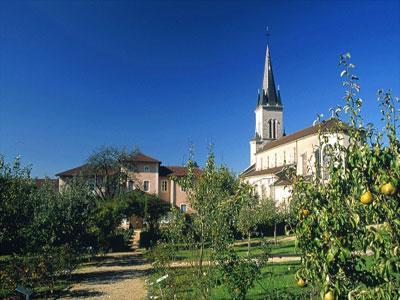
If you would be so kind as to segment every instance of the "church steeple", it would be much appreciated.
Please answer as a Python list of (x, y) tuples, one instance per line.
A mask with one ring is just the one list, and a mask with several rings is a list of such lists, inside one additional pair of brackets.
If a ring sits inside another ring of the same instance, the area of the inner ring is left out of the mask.
[(261, 89), (258, 92), (257, 105), (255, 110), (256, 120), (255, 133), (253, 138), (250, 142), (250, 154), (251, 164), (255, 163), (256, 152), (266, 144), (282, 137), (284, 133), (283, 126), (283, 107), (279, 89), (276, 88), (275, 83), (272, 66), (269, 46), (267, 46), (266, 51), (263, 77)]
[(277, 92), (274, 79), (272, 66), (269, 46), (267, 46), (265, 59), (264, 70), (262, 85), (261, 89), (259, 92), (257, 102), (257, 106), (261, 105), (270, 106), (275, 106), (282, 107), (282, 103), (280, 98), (279, 91)]

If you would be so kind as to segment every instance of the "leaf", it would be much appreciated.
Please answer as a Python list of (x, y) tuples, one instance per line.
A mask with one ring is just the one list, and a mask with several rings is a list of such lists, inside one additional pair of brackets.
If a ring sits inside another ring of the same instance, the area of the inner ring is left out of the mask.
[(353, 218), (355, 222), (356, 227), (358, 225), (360, 221), (360, 217), (357, 213), (353, 213)]
[(334, 259), (334, 255), (331, 250), (331, 248), (328, 252), (327, 256), (326, 258), (328, 263), (332, 262)]
[(347, 75), (347, 71), (345, 70), (343, 70), (340, 75), (341, 77), (345, 77), (343, 76)]

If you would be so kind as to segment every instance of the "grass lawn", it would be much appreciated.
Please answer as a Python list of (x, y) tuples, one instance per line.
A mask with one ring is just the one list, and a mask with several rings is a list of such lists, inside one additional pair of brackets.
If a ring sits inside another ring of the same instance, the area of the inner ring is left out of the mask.
[[(255, 282), (253, 287), (248, 291), (247, 299), (309, 299), (312, 292), (311, 287), (298, 287), (296, 283), (295, 274), (300, 266), (300, 262), (289, 262), (285, 263), (267, 264), (262, 271), (261, 279)], [(176, 294), (177, 299), (195, 299), (196, 296), (190, 288), (191, 284), (191, 280), (193, 280), (192, 269), (188, 268), (176, 268), (172, 270), (170, 275), (174, 277), (174, 279), (169, 278), (163, 282), (163, 294), (170, 293)], [(211, 299), (232, 299), (224, 286), (220, 285), (212, 289), (211, 294)], [(166, 274), (154, 273), (151, 276), (150, 281), (153, 282), (158, 278)], [(152, 295), (160, 295), (160, 291), (157, 285), (152, 288)], [(172, 291), (174, 285), (175, 290)]]
[[(256, 281), (248, 293), (248, 299), (310, 299), (311, 287), (302, 288), (297, 286), (295, 276), (296, 271), (300, 268), (300, 262), (288, 262), (286, 263), (269, 263), (263, 268), (260, 280)], [(170, 269), (170, 278), (164, 282), (165, 288), (164, 293), (172, 293), (171, 298), (175, 293), (178, 299), (192, 299), (196, 296), (190, 288), (192, 285), (193, 276), (191, 268), (186, 267), (184, 268), (178, 268)], [(268, 239), (270, 254), (275, 255), (296, 255), (295, 242), (294, 240), (278, 242), (283, 237), (280, 237), (276, 245), (272, 239)], [(220, 285), (212, 289), (212, 299), (231, 299), (226, 288)], [(198, 258), (198, 251), (186, 250), (177, 250), (176, 255), (178, 260), (189, 260)], [(236, 241), (234, 248), (241, 257), (247, 255), (247, 242), (243, 241)], [(262, 250), (261, 243), (261, 239), (252, 239), (251, 246), (251, 253), (254, 255), (261, 254)], [(166, 274), (155, 273), (149, 278), (152, 283), (158, 278)], [(158, 286), (153, 286), (152, 290), (155, 295), (161, 294)], [(205, 254), (205, 261), (210, 257), (210, 250), (206, 249)], [(175, 288), (175, 291), (170, 290)]]
[[(298, 287), (296, 283), (295, 274), (300, 267), (300, 262), (290, 262), (286, 263), (268, 264), (262, 271), (261, 279), (255, 283), (255, 284), (248, 292), (247, 298), (252, 299), (302, 299), (310, 297), (311, 289), (310, 287)], [(221, 286), (213, 290), (213, 299), (230, 299), (228, 292), (224, 287)]]
[[(268, 239), (269, 245), (270, 254), (275, 255), (281, 254), (282, 255), (295, 255), (296, 253), (295, 244), (295, 240), (287, 241), (279, 241), (284, 237), (279, 237), (277, 245), (274, 243), (272, 239)], [(178, 249), (175, 253), (177, 260), (189, 260), (193, 258), (198, 258), (198, 251), (187, 250), (183, 249)], [(261, 239), (256, 238), (251, 240), (251, 246), (250, 250), (253, 255), (262, 254)], [(241, 241), (237, 241), (234, 247), (237, 252), (241, 257), (247, 255), (247, 242)], [(209, 249), (205, 249), (205, 260), (209, 259), (210, 253)]]

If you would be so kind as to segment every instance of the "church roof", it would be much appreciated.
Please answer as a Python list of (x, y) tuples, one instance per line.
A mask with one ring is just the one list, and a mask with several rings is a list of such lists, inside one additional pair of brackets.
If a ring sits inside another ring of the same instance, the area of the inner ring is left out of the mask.
[(341, 121), (333, 118), (326, 121), (323, 121), (320, 123), (306, 128), (289, 135), (284, 136), (267, 144), (256, 153), (263, 152), (276, 147), (299, 139), (313, 134), (317, 134), (320, 130), (323, 131), (334, 128), (341, 129), (346, 129), (347, 125)]
[(245, 176), (255, 170), (255, 164), (253, 164), (251, 165), (240, 174), (239, 177), (241, 177)]
[(241, 177), (246, 177), (262, 175), (272, 174), (274, 175), (279, 173), (289, 166), (291, 165), (289, 165), (279, 166), (266, 169), (259, 170), (255, 170), (255, 165), (252, 165), (253, 168), (247, 172), (245, 170), (241, 175)]
[(267, 45), (263, 79), (262, 86), (259, 92), (257, 102), (257, 106), (261, 105), (266, 106), (277, 107), (282, 108), (282, 103), (280, 95), (279, 89), (276, 89), (274, 78), (269, 47)]

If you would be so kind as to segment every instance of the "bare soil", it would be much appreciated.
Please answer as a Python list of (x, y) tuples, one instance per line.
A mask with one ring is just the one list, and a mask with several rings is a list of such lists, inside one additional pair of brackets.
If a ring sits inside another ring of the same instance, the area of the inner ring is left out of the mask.
[(130, 299), (138, 300), (146, 298), (146, 289), (144, 280), (151, 270), (151, 265), (148, 264), (139, 250), (134, 252), (116, 253), (112, 253), (102, 256), (98, 256), (90, 262), (86, 263), (80, 268), (73, 273), (72, 279), (73, 285), (56, 299)]

